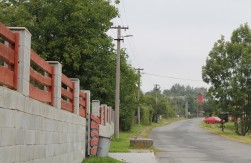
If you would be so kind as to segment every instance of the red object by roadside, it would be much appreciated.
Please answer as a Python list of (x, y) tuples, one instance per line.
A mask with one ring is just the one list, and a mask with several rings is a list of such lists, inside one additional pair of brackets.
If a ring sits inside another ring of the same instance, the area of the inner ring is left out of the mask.
[(199, 93), (197, 95), (197, 101), (199, 105), (203, 105), (204, 101), (204, 98), (203, 94)]
[(220, 123), (221, 121), (222, 120), (218, 117), (208, 117), (204, 119), (204, 122), (207, 123)]

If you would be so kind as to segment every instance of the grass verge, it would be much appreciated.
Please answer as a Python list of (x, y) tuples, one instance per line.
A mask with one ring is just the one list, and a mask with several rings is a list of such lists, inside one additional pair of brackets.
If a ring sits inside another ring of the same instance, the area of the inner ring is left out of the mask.
[[(131, 131), (125, 132), (120, 132), (120, 138), (118, 139), (112, 139), (112, 141), (110, 147), (110, 152), (130, 152), (130, 149), (136, 149), (131, 147), (130, 146), (130, 138), (136, 138), (134, 137), (141, 138), (147, 138), (151, 130), (156, 127), (163, 126), (170, 123), (180, 120), (184, 120), (181, 118), (171, 118), (167, 119), (163, 119), (158, 123), (152, 123), (152, 124), (147, 126), (143, 125), (139, 125), (137, 124), (133, 125)], [(154, 149), (152, 146), (151, 148), (147, 150), (151, 150), (154, 151)]]
[(109, 157), (101, 158), (96, 157), (93, 157), (89, 158), (83, 159), (85, 160), (81, 163), (102, 163), (100, 162), (105, 163), (123, 163), (120, 161)]
[(205, 129), (215, 134), (219, 135), (228, 139), (236, 141), (247, 144), (251, 144), (251, 136), (250, 134), (245, 136), (241, 136), (236, 134), (234, 128), (234, 124), (233, 122), (229, 122), (225, 124), (225, 127), (224, 132), (221, 131), (220, 124), (207, 124), (203, 122), (200, 126)]

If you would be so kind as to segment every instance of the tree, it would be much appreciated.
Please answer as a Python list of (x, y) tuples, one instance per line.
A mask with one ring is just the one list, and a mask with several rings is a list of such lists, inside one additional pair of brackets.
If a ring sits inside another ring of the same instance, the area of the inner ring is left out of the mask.
[(152, 91), (148, 92), (145, 94), (143, 103), (150, 108), (151, 112), (152, 113), (149, 115), (153, 116), (151, 118), (153, 122), (158, 122), (158, 119), (160, 115), (166, 118), (173, 117), (175, 116), (174, 108), (173, 106), (173, 102), (168, 98), (162, 94), (161, 95), (161, 90), (159, 89), (154, 88)]
[[(41, 56), (46, 60), (52, 60), (59, 61), (62, 65), (63, 69), (63, 73), (69, 77), (80, 78), (81, 89), (91, 90), (92, 99), (97, 99), (104, 103), (114, 107), (116, 55), (112, 41), (113, 39), (106, 34), (112, 25), (112, 19), (118, 16), (118, 10), (113, 6), (109, 0), (33, 0), (2, 0), (0, 3), (0, 21), (8, 26), (22, 26), (27, 28), (32, 34), (32, 48)], [(121, 117), (122, 129), (130, 129), (133, 115), (131, 115), (136, 107), (135, 101), (137, 88), (137, 83), (136, 72), (126, 63), (127, 58), (125, 53), (123, 53), (121, 59)]]
[(63, 67), (63, 73), (70, 77), (76, 77), (80, 79), (82, 89), (90, 89), (94, 98), (102, 99), (102, 101), (107, 101), (112, 102), (109, 92), (113, 91), (113, 85), (115, 70), (115, 57), (112, 40), (106, 33), (112, 24), (111, 20), (116, 17), (118, 13), (115, 7), (111, 5), (109, 1), (101, 0), (53, 0), (30, 0), (29, 2), (23, 1), (4, 1), (0, 2), (2, 8), (4, 9), (0, 11), (0, 21), (9, 26), (25, 26), (32, 34), (32, 48), (40, 55), (47, 60), (52, 60), (59, 61)]
[(122, 51), (121, 60), (121, 86), (120, 101), (121, 105), (120, 110), (120, 126), (122, 130), (126, 131), (130, 130), (133, 123), (134, 114), (136, 110), (137, 106), (137, 96), (138, 88), (136, 83), (138, 83), (139, 78), (136, 71), (132, 66), (127, 64), (127, 60), (128, 56), (126, 55), (124, 51)]
[[(209, 89), (209, 93), (213, 100), (216, 101), (219, 107), (220, 111), (228, 111), (232, 113), (235, 117), (235, 121), (236, 133), (241, 135), (245, 135), (249, 131), (250, 127), (248, 123), (250, 116), (250, 108), (247, 108), (247, 95), (250, 94), (250, 90), (248, 88), (248, 79), (251, 75), (250, 71), (251, 63), (251, 31), (248, 25), (244, 24), (237, 29), (233, 31), (231, 41), (225, 41), (223, 36), (215, 43), (213, 48), (210, 52), (205, 65), (202, 69), (202, 77), (205, 82), (211, 84), (211, 86)], [(240, 119), (240, 123), (238, 123), (238, 119)]]
[(188, 108), (191, 115), (192, 116), (197, 116), (198, 107), (197, 100), (197, 95), (198, 93), (202, 93), (205, 97), (207, 93), (207, 89), (202, 87), (196, 87), (194, 88), (189, 85), (185, 86), (177, 83), (173, 85), (170, 90), (167, 89), (163, 91), (163, 94), (168, 97), (172, 99), (173, 101), (176, 113), (176, 114), (185, 116), (185, 99), (189, 100), (188, 101)]

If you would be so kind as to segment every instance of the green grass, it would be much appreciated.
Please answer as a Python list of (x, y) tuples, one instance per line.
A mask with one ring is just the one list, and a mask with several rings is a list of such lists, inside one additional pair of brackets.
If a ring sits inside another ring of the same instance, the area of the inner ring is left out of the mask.
[(221, 131), (220, 124), (207, 124), (203, 122), (200, 126), (205, 129), (215, 134), (219, 135), (228, 139), (236, 141), (247, 144), (251, 144), (251, 135), (242, 136), (238, 135), (235, 133), (234, 124), (233, 122), (229, 122), (225, 124), (225, 127), (224, 132)]
[(122, 163), (122, 162), (115, 159), (108, 157), (102, 158), (94, 157), (90, 157), (92, 158), (87, 158), (81, 163), (102, 163), (100, 162), (105, 163)]
[[(152, 124), (147, 126), (143, 125), (139, 125), (137, 124), (133, 125), (131, 131), (127, 132), (120, 132), (120, 138), (118, 139), (114, 139), (113, 137), (110, 147), (110, 152), (130, 152), (130, 149), (136, 149), (131, 147), (130, 146), (130, 139), (133, 138), (147, 138), (151, 130), (155, 127), (162, 126), (175, 121), (182, 120), (182, 118), (170, 118), (168, 119), (163, 119), (158, 123), (152, 123)], [(154, 150), (154, 148), (149, 148), (149, 150)]]

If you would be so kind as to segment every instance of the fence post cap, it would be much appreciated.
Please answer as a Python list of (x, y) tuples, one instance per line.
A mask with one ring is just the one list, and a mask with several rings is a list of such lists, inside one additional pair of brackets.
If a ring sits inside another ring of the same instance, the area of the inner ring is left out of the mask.
[(11, 30), (17, 31), (21, 30), (19, 31), (23, 30), (27, 31), (30, 35), (32, 35), (27, 28), (23, 27), (7, 27)]
[(50, 64), (60, 64), (60, 62), (56, 61), (46, 61)]

